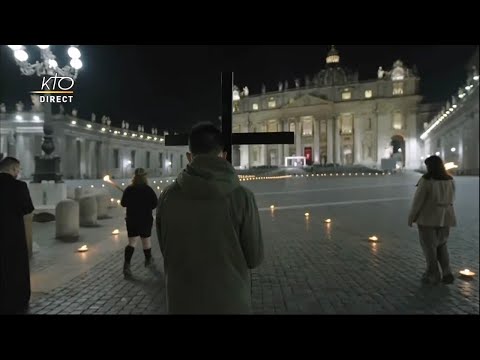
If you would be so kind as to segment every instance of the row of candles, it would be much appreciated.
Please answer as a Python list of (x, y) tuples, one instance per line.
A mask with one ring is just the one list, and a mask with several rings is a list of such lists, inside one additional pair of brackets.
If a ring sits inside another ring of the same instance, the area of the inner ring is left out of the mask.
[[(473, 278), (476, 273), (468, 269), (464, 269), (460, 271), (459, 272), (461, 276), (461, 277), (470, 279)], [(373, 235), (368, 237), (368, 241), (371, 242), (375, 246), (378, 241), (379, 243), (379, 238), (375, 235)], [(323, 220), (323, 222), (328, 225), (332, 224), (332, 219), (328, 218)], [(304, 215), (306, 219), (310, 219), (310, 213), (306, 212)], [(275, 206), (271, 204), (270, 208), (272, 212), (275, 210)]]
[[(303, 174), (271, 176), (242, 175), (239, 175), (239, 180), (242, 181), (265, 180), (273, 180), (293, 178), (314, 177), (340, 176), (352, 176), (352, 173), (334, 173), (323, 174)], [(110, 178), (109, 174), (103, 177), (103, 181), (109, 183), (113, 186), (119, 190), (123, 192), (125, 190)], [(363, 173), (359, 174), (357, 173), (353, 173), (353, 176), (365, 175), (369, 176), (374, 175), (376, 176), (381, 175), (391, 175), (391, 173)], [(175, 179), (170, 180), (166, 179), (164, 183), (175, 182)], [(93, 188), (96, 186), (92, 183), (89, 187)], [(159, 183), (163, 183), (164, 180), (159, 180)], [(121, 185), (125, 187), (125, 183), (122, 182)], [(157, 182), (155, 179), (153, 182), (155, 185)], [(105, 187), (104, 183), (100, 187)], [(160, 189), (158, 185), (156, 189)], [(81, 186), (78, 187), (81, 188)]]
[(239, 175), (239, 180), (242, 181), (265, 180), (273, 180), (291, 178), (315, 177), (340, 176), (365, 176), (365, 175), (369, 176), (376, 175), (374, 176), (383, 175), (392, 175), (389, 171), (388, 173), (352, 173), (333, 173), (325, 174), (327, 173), (317, 174), (309, 174), (303, 175), (305, 174), (297, 175), (299, 174), (291, 175), (269, 176), (243, 175)]
[[(258, 178), (252, 175), (240, 175), (240, 181), (244, 181), (256, 179), (265, 179), (278, 178), (293, 177), (290, 175), (286, 176), (272, 177), (260, 177)], [(472, 278), (476, 274), (468, 269), (460, 270), (460, 276), (467, 278)], [(109, 175), (106, 175), (103, 180), (111, 184), (118, 189), (123, 192), (123, 189), (111, 179)], [(376, 235), (368, 236), (368, 241), (376, 244), (379, 240)], [(80, 252), (84, 252), (88, 251), (87, 245), (84, 245), (77, 250)], [(119, 228), (112, 231), (112, 235), (117, 236), (120, 234)], [(330, 225), (333, 221), (329, 218), (324, 220), (324, 224)], [(309, 219), (310, 215), (307, 211), (304, 215), (306, 219)], [(272, 212), (275, 210), (275, 205), (271, 205), (270, 208)], [(315, 174), (318, 176), (326, 176), (326, 174)], [(116, 199), (112, 198), (111, 197), (112, 204)], [(120, 204), (120, 200), (116, 200), (117, 204)], [(156, 189), (160, 189), (158, 185)], [(376, 172), (375, 175), (379, 175)], [(310, 175), (306, 175), (307, 178)], [(368, 173), (369, 175), (372, 173)], [(354, 174), (357, 175), (357, 173)], [(364, 175), (364, 173), (361, 174)], [(387, 174), (390, 175), (390, 173)], [(329, 175), (332, 176), (332, 174)], [(303, 175), (300, 176), (303, 177)], [(168, 180), (165, 181), (168, 182)]]
[[(465, 278), (469, 278), (470, 279), (474, 277), (475, 273), (468, 269), (464, 269), (460, 271), (459, 270), (460, 275)], [(376, 244), (379, 240), (377, 236), (373, 235), (369, 237), (368, 236), (368, 241), (373, 242), (371, 243)], [(87, 245), (84, 245), (77, 249), (78, 252), (85, 252), (89, 250)], [(117, 237), (120, 233), (119, 229), (114, 229), (111, 234)], [(332, 220), (328, 218), (324, 220), (324, 223), (328, 224), (329, 226), (332, 222)], [(304, 214), (306, 218), (309, 218), (310, 214), (308, 212)], [(274, 205), (271, 205), (270, 209), (274, 210)]]

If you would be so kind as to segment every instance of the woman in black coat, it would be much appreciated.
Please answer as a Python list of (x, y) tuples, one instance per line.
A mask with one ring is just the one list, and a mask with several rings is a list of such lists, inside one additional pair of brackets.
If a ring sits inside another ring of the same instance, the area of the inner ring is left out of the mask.
[(132, 184), (127, 187), (124, 192), (121, 201), (121, 205), (126, 208), (126, 224), (129, 244), (125, 247), (125, 260), (123, 270), (124, 276), (128, 277), (132, 275), (130, 267), (130, 262), (133, 255), (138, 237), (140, 237), (142, 242), (145, 259), (145, 267), (154, 268), (153, 260), (151, 254), (151, 232), (153, 221), (152, 210), (156, 208), (157, 204), (157, 197), (153, 189), (148, 185), (147, 174), (143, 168), (137, 168), (135, 171)]

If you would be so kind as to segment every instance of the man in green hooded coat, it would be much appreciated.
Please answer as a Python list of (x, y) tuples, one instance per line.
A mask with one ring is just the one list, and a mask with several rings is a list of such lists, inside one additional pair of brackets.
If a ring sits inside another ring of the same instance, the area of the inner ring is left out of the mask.
[(201, 123), (193, 128), (189, 137), (188, 165), (178, 176), (175, 182), (164, 190), (159, 198), (156, 219), (157, 234), (164, 259), (164, 266), (168, 314), (251, 314), (251, 283), (249, 270), (261, 265), (264, 256), (262, 236), (258, 210), (253, 193), (241, 185), (233, 167), (226, 159), (221, 132), (211, 123)]

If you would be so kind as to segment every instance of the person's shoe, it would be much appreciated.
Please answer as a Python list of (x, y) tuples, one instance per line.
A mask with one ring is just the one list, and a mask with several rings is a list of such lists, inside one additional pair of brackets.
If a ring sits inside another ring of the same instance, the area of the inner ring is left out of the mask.
[(453, 275), (452, 274), (448, 274), (443, 276), (442, 281), (445, 284), (451, 284), (453, 283), (455, 279)]
[(123, 273), (125, 278), (130, 277), (132, 276), (131, 267), (130, 269), (130, 264), (125, 262), (123, 268)]
[(147, 268), (151, 270), (155, 270), (156, 269), (153, 257), (148, 258), (150, 259), (145, 259), (145, 268)]
[(434, 285), (438, 284), (440, 280), (441, 279), (437, 278), (438, 277), (433, 278), (425, 273), (422, 276), (421, 281), (423, 284)]

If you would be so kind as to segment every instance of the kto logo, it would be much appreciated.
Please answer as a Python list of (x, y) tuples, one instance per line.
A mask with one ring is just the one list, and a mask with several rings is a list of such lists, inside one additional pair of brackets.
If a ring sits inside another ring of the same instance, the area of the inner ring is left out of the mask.
[(71, 103), (74, 95), (66, 95), (69, 94), (74, 94), (72, 89), (74, 85), (74, 79), (70, 77), (65, 76), (61, 77), (55, 74), (55, 76), (47, 77), (43, 77), (41, 91), (32, 91), (32, 93), (39, 94), (61, 94), (59, 95), (40, 95), (39, 97), (41, 103), (49, 102), (50, 103)]

